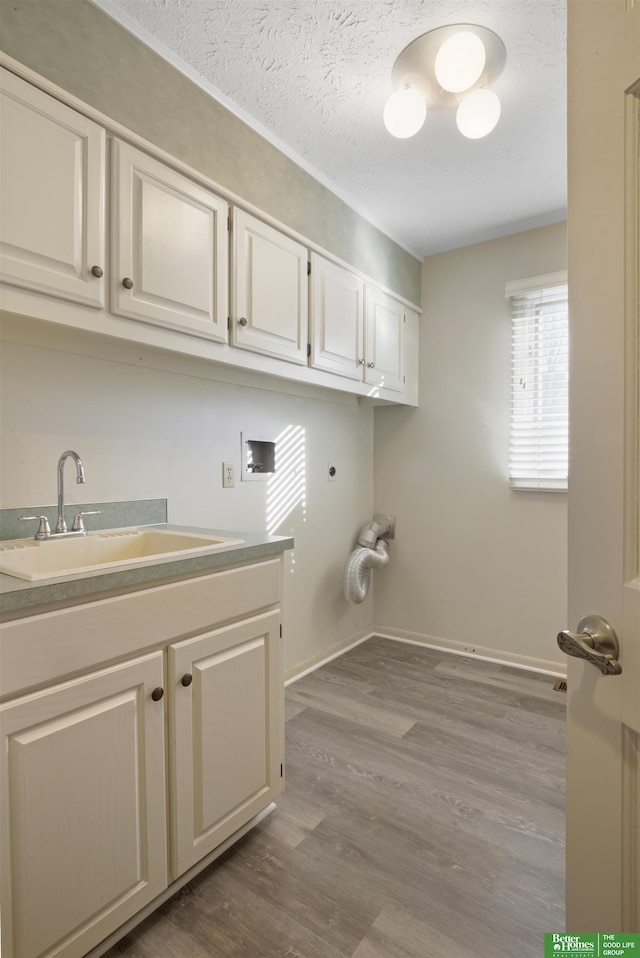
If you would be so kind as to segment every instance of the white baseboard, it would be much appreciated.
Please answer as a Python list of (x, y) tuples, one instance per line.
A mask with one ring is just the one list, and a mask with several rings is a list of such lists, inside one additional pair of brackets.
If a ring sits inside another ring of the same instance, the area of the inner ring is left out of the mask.
[(465, 656), (525, 670), (562, 678), (566, 678), (567, 669), (565, 664), (503, 651), (472, 645), (432, 636), (403, 630), (393, 630), (386, 628), (375, 627), (370, 635), (406, 643), (421, 646), (455, 655)]
[(424, 647), (450, 654), (468, 657), (560, 678), (566, 678), (567, 672), (566, 665), (549, 660), (540, 659), (507, 652), (457, 642), (428, 635), (402, 630), (392, 630), (382, 627), (375, 627), (371, 630), (364, 630), (290, 669), (285, 676), (285, 686), (290, 685), (370, 638), (377, 637)]
[(365, 641), (373, 635), (369, 628), (359, 632), (319, 653), (286, 671), (285, 676), (285, 687), (295, 682)]

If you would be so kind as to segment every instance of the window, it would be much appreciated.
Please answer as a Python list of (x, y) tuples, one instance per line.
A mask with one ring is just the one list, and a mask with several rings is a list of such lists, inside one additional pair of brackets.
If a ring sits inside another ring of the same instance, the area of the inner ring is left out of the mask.
[(568, 470), (568, 312), (566, 271), (506, 284), (505, 292), (512, 305), (512, 340), (511, 435), (509, 466), (509, 480), (512, 488), (530, 490), (566, 490)]

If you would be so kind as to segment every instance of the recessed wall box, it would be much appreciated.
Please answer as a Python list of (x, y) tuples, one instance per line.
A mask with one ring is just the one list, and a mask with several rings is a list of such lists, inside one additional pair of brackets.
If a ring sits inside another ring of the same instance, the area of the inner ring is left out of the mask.
[(242, 448), (241, 457), (242, 466), (241, 477), (242, 481), (261, 480), (268, 479), (275, 474), (275, 466), (276, 444), (275, 440), (263, 437), (257, 437), (251, 433), (241, 433), (241, 444)]

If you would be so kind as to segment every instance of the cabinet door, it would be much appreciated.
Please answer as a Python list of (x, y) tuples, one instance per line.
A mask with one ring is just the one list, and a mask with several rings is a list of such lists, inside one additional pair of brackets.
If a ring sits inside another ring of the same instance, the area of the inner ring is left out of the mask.
[(0, 278), (3, 282), (97, 308), (104, 308), (104, 197), (105, 133), (99, 126), (3, 69), (0, 75), (0, 106), (2, 118), (2, 134), (0, 138)]
[(397, 391), (404, 391), (404, 335), (405, 313), (404, 306), (391, 296), (376, 287), (367, 284), (366, 291), (365, 359), (365, 383)]
[(9, 958), (32, 958), (64, 952), (65, 958), (83, 955), (167, 887), (167, 864), (163, 701), (152, 701), (152, 689), (163, 684), (162, 652), (157, 653), (21, 698), (0, 707), (1, 753), (2, 954)]
[(226, 202), (159, 162), (122, 142), (113, 140), (113, 222), (112, 227), (113, 313), (223, 342), (227, 339), (228, 230), (228, 206)]
[(311, 289), (310, 300), (311, 341), (312, 347), (311, 366), (362, 381), (364, 361), (363, 329), (364, 325), (364, 281), (346, 269), (311, 253)]
[(236, 346), (301, 364), (307, 364), (308, 301), (307, 280), (307, 251), (305, 247), (246, 213), (234, 209), (232, 278), (233, 296), (233, 320), (231, 326), (232, 343)]
[(169, 687), (172, 703), (170, 750), (170, 794), (172, 845), (172, 878), (177, 877), (211, 851), (275, 799), (281, 790), (283, 684), (279, 632), (279, 612), (261, 615), (169, 647)]

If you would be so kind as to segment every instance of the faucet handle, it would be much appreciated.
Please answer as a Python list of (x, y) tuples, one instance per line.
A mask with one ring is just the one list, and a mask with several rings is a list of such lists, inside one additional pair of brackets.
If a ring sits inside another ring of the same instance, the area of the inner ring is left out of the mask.
[(83, 521), (83, 516), (91, 515), (100, 514), (101, 510), (95, 510), (91, 511), (86, 511), (77, 513), (75, 517), (73, 522), (72, 531), (77, 532), (82, 532), (86, 531)]
[(34, 515), (32, 516), (27, 516), (19, 517), (19, 521), (24, 521), (39, 520), (39, 527), (33, 539), (42, 540), (49, 538), (51, 535), (51, 531), (48, 517), (44, 515)]

